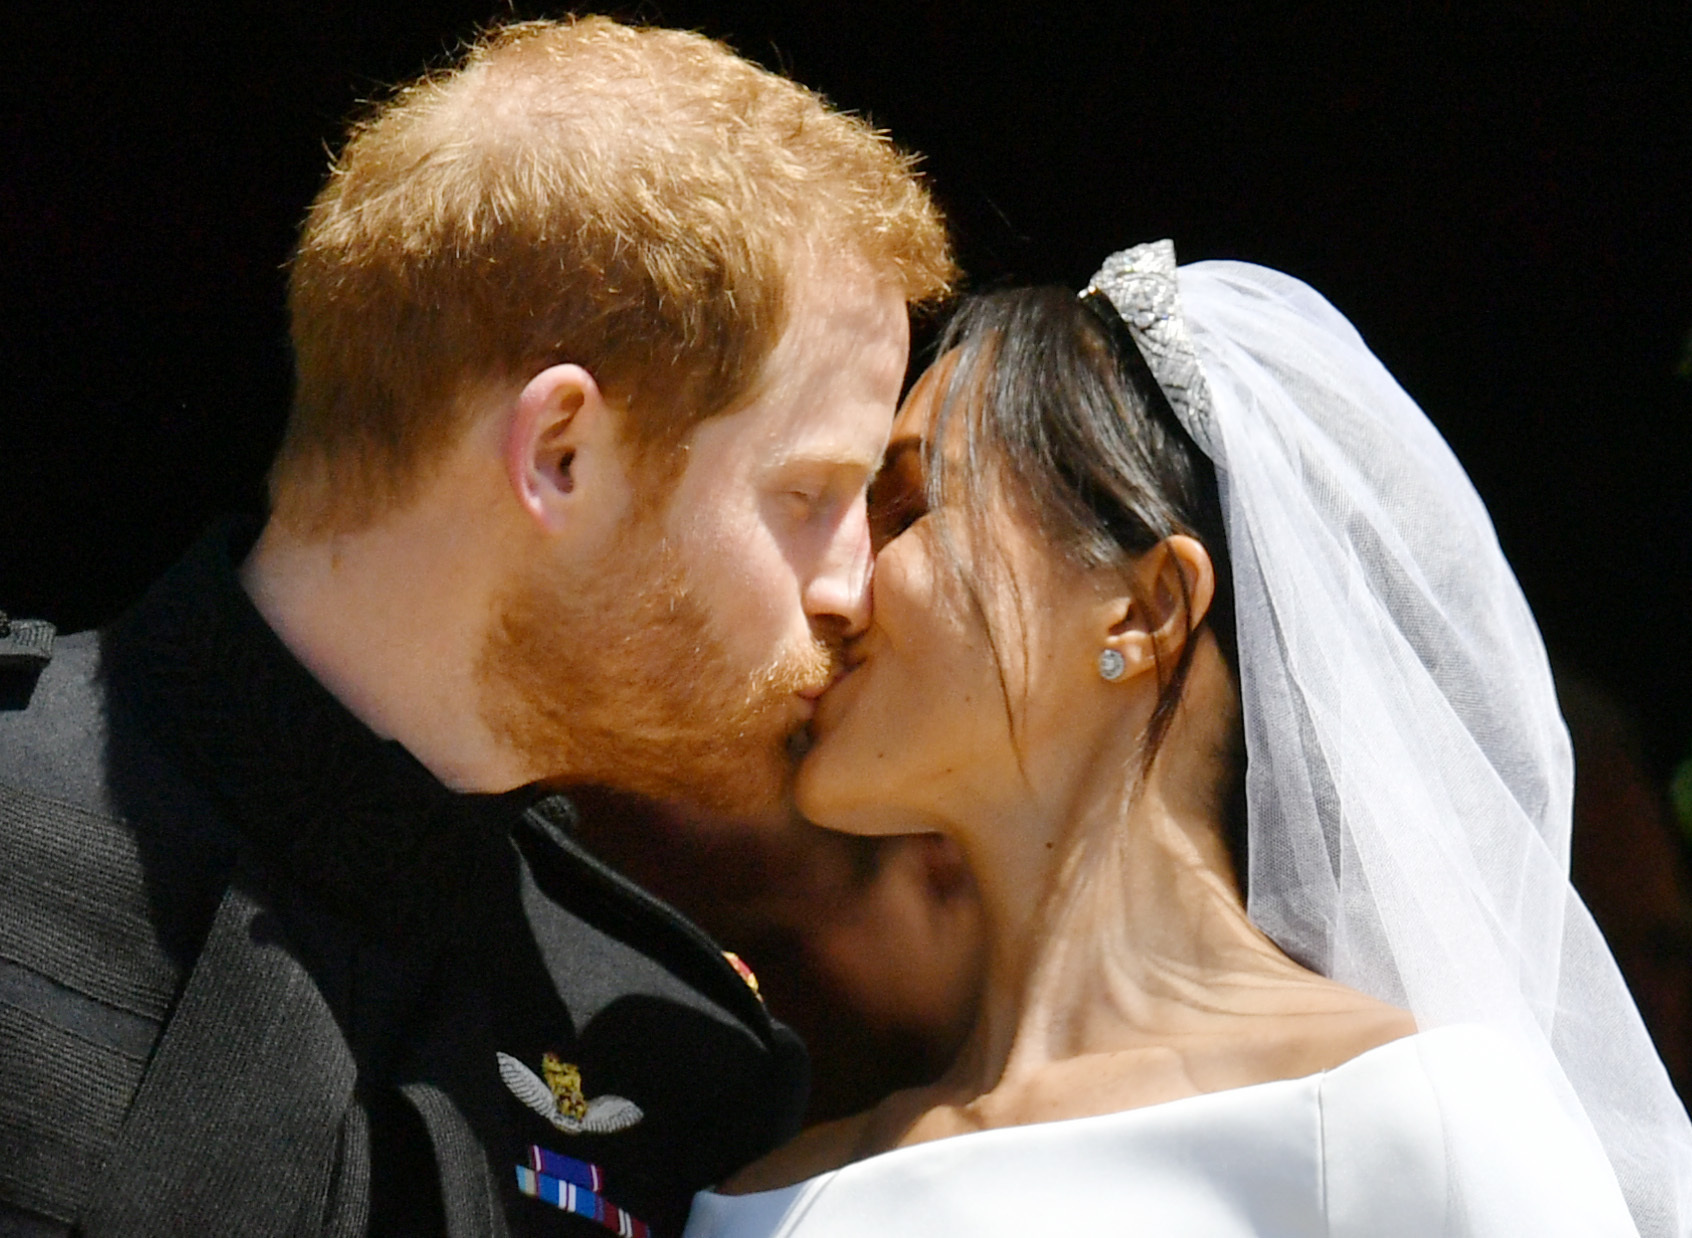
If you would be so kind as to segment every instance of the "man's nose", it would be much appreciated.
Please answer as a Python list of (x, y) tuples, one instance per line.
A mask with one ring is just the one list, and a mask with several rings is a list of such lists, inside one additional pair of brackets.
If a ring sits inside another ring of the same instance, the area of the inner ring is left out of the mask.
[(803, 604), (813, 625), (829, 629), (841, 638), (856, 636), (867, 627), (870, 615), (870, 588), (873, 559), (865, 498), (860, 496), (831, 535), (817, 568), (804, 589)]

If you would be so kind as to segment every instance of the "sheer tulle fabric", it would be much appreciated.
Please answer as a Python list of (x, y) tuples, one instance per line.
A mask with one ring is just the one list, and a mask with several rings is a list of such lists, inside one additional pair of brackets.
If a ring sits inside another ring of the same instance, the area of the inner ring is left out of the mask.
[[(1250, 914), (1288, 953), (1320, 972), (1410, 1010), (1422, 1028), (1481, 1023), (1506, 1034), (1611, 1166), (1642, 1235), (1683, 1235), (1692, 1224), (1692, 1131), (1603, 940), (1567, 879), (1573, 765), (1540, 635), (1476, 492), (1440, 435), (1333, 306), (1297, 279), (1249, 264), (1208, 261), (1176, 270), (1168, 242), (1115, 254), (1093, 283), (1116, 304), (1181, 418), (1218, 467), (1234, 572), (1249, 762)], [(1477, 1222), (1507, 1221), (1511, 1201), (1464, 1166), (1488, 1163), (1452, 1149), (1461, 1202)]]

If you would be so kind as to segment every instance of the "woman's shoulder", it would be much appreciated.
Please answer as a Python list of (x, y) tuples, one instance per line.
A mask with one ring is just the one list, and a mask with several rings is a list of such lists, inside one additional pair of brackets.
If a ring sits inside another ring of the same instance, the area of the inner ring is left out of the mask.
[(1232, 1086), (1279, 1079), (1296, 1079), (1334, 1070), (1372, 1051), (1416, 1035), (1419, 1029), (1410, 1012), (1324, 979), (1310, 1004), (1282, 1014), (1273, 1014), (1261, 1021), (1272, 1031), (1246, 1034), (1251, 1047), (1233, 1054), (1239, 1071), (1257, 1077), (1234, 1080)]
[[(1195, 1095), (1225, 1092), (1267, 1083), (1316, 1077), (1380, 1048), (1415, 1035), (1419, 1027), (1409, 1012), (1319, 976), (1308, 974), (1275, 978), (1234, 1001), (1232, 1011), (1216, 1013), (1165, 1039), (1163, 1072), (1175, 1076), (1177, 1093), (1184, 1089)], [(1119, 1108), (1133, 1108), (1135, 1094), (1142, 1090), (1136, 1075), (1159, 1063), (1159, 1056), (1147, 1053), (1102, 1054), (1089, 1079), (1095, 1098), (1117, 1096)], [(1148, 1073), (1147, 1102), (1176, 1097), (1158, 1095), (1157, 1081)]]
[(856, 1159), (875, 1118), (875, 1109), (823, 1123), (806, 1129), (787, 1143), (738, 1171), (716, 1190), (721, 1194), (740, 1195), (777, 1189), (818, 1176)]

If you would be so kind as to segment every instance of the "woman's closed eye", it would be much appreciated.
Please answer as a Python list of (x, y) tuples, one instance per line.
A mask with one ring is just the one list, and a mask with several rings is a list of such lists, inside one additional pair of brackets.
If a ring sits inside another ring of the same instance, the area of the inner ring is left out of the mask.
[(897, 442), (890, 447), (887, 457), (871, 485), (868, 498), (868, 514), (873, 546), (876, 552), (928, 513), (926, 489), (922, 473), (922, 450), (920, 440), (910, 439)]

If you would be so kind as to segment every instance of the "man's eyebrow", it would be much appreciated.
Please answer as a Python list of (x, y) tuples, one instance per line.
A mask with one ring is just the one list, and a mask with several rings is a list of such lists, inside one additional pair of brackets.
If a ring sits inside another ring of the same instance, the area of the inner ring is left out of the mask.
[(857, 449), (837, 450), (810, 448), (800, 448), (777, 454), (772, 463), (779, 469), (812, 467), (831, 470), (853, 468), (872, 474), (881, 466), (882, 458), (880, 454), (863, 452)]

